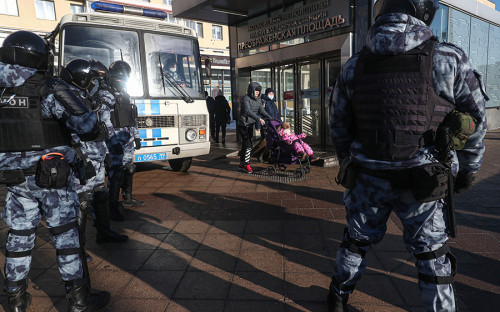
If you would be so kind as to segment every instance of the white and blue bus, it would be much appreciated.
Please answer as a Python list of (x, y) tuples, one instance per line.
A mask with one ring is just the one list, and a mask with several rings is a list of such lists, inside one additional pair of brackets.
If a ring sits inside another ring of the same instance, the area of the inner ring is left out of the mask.
[[(198, 43), (194, 30), (164, 21), (165, 12), (100, 2), (94, 2), (91, 7), (98, 12), (69, 14), (63, 17), (59, 25), (59, 64), (64, 65), (76, 58), (101, 61), (106, 66), (117, 60), (123, 60), (130, 64), (132, 71), (127, 90), (138, 109), (138, 124), (142, 148), (135, 153), (135, 162), (167, 160), (174, 171), (186, 171), (191, 165), (192, 157), (208, 154), (210, 150), (209, 133), (209, 120), (204, 93), (201, 71), (201, 61)], [(173, 63), (177, 66), (176, 74), (172, 75), (166, 72)]]

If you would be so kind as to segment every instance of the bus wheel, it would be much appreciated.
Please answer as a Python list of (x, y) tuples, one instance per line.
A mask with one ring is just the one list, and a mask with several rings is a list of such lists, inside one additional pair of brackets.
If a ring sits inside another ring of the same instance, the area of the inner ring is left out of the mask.
[(169, 164), (171, 168), (174, 172), (180, 172), (178, 171), (186, 172), (190, 167), (192, 162), (192, 158), (191, 157), (187, 158), (175, 159), (169, 160)]

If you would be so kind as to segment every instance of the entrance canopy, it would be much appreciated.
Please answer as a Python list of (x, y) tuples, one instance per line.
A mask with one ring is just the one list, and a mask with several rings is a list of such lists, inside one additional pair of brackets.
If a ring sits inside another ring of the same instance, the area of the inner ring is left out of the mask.
[(266, 15), (268, 12), (295, 4), (303, 1), (299, 0), (259, 0), (245, 1), (223, 0), (184, 0), (172, 2), (174, 17), (201, 20), (231, 26), (235, 25), (252, 18), (258, 16)]

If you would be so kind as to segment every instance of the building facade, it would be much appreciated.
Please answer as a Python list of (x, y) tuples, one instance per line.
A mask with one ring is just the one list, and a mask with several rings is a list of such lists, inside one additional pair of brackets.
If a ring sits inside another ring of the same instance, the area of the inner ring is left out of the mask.
[[(210, 23), (203, 21), (186, 20), (173, 17), (172, 12), (172, 3), (176, 0), (150, 0), (146, 1), (134, 0), (101, 0), (105, 2), (142, 7), (165, 11), (167, 15), (167, 21), (189, 27), (197, 32), (202, 59), (210, 58), (212, 62), (212, 77), (204, 76), (205, 89), (213, 95), (219, 90), (223, 91), (227, 99), (231, 102), (231, 84), (229, 60), (229, 34), (227, 25)], [(66, 14), (91, 11), (91, 4), (95, 1), (74, 0), (0, 0), (0, 45), (6, 36), (17, 30), (25, 30), (34, 32), (42, 36), (53, 30), (62, 16)]]
[[(230, 6), (226, 0), (185, 0), (173, 4), (174, 16), (208, 21), (229, 25), (231, 67), (233, 83), (233, 104), (237, 109), (239, 100), (245, 93), (249, 82), (254, 81), (259, 82), (264, 88), (271, 87), (276, 90), (277, 102), (283, 119), (291, 124), (295, 132), (304, 132), (308, 135), (307, 142), (327, 148), (334, 147), (329, 137), (329, 96), (342, 66), (351, 56), (363, 47), (369, 27), (373, 23), (372, 10), (374, 0), (255, 0), (250, 3), (243, 1), (232, 2)], [(476, 61), (475, 66), (482, 67), (492, 100), (488, 104), (489, 128), (497, 128), (496, 124), (500, 117), (497, 82), (497, 69), (500, 64), (496, 57), (500, 41), (496, 39), (496, 32), (500, 22), (500, 13), (494, 10), (494, 4), (484, 0), (477, 2), (473, 0), (444, 1), (433, 27), (442, 39), (458, 44), (477, 39), (482, 44), (480, 52), (490, 54), (488, 59), (483, 54), (470, 58)], [(483, 26), (482, 38), (476, 38), (477, 23)], [(469, 48), (466, 52), (474, 54), (477, 50), (473, 42), (472, 52)], [(486, 59), (490, 61), (486, 64), (478, 64)], [(486, 40), (484, 29), (488, 29)]]
[(73, 0), (0, 0), (0, 44), (6, 36), (15, 31), (20, 30), (25, 30), (34, 32), (40, 35), (43, 35), (53, 30), (62, 16), (72, 13), (82, 12), (85, 7), (85, 1)]

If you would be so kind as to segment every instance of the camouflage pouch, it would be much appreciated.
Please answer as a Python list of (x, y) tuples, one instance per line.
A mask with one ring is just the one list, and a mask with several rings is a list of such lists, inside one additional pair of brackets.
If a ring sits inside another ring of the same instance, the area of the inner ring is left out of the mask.
[(357, 172), (356, 167), (352, 162), (352, 161), (351, 157), (345, 157), (347, 158), (343, 159), (339, 169), (339, 173), (335, 179), (336, 183), (341, 185), (347, 189), (352, 189), (356, 184), (357, 177), (358, 173)]
[(465, 144), (468, 139), (476, 130), (477, 120), (468, 113), (464, 113), (454, 110), (453, 112), (449, 113), (443, 121), (443, 125), (448, 127), (451, 135), (452, 143), (452, 149), (457, 150), (463, 149)]

